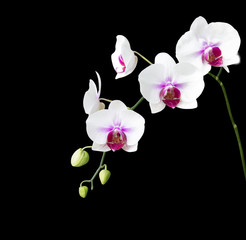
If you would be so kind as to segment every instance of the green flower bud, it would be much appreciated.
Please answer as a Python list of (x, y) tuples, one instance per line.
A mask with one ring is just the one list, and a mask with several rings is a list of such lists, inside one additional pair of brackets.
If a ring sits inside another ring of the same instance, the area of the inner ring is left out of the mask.
[(86, 186), (80, 186), (79, 189), (79, 195), (83, 198), (85, 198), (87, 195), (88, 191), (88, 187)]
[(73, 154), (71, 158), (71, 165), (74, 167), (80, 167), (86, 164), (87, 162), (88, 164), (89, 158), (89, 154), (81, 148), (80, 148), (76, 150)]
[(103, 170), (101, 170), (99, 174), (99, 177), (102, 185), (104, 185), (109, 179), (111, 175), (110, 171), (105, 169)]

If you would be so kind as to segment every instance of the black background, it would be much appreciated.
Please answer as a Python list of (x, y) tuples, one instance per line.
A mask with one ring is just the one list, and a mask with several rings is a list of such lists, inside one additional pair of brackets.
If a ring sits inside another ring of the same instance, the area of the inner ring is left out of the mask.
[[(161, 220), (169, 220), (168, 226), (172, 228), (178, 224), (182, 227), (188, 216), (195, 222), (207, 217), (212, 221), (209, 228), (215, 227), (217, 220), (225, 219), (228, 224), (243, 215), (243, 203), (245, 199), (246, 186), (236, 139), (226, 108), (222, 92), (218, 83), (209, 76), (205, 76), (205, 88), (198, 100), (198, 108), (193, 110), (172, 109), (168, 107), (158, 114), (151, 114), (147, 101), (143, 101), (136, 111), (146, 119), (144, 136), (139, 142), (138, 152), (128, 153), (122, 150), (106, 153), (105, 162), (112, 174), (108, 184), (101, 186), (98, 176), (94, 181), (94, 191), (89, 191), (86, 199), (82, 199), (78, 193), (79, 183), (85, 179), (90, 179), (98, 167), (102, 153), (89, 150), (90, 160), (88, 164), (80, 168), (73, 168), (70, 163), (71, 156), (76, 149), (93, 144), (87, 135), (85, 122), (87, 117), (83, 109), (83, 97), (89, 86), (89, 78), (97, 82), (95, 71), (100, 74), (102, 81), (101, 97), (121, 100), (128, 106), (133, 106), (141, 96), (139, 89), (138, 74), (149, 64), (139, 58), (137, 67), (132, 74), (124, 78), (115, 80), (115, 73), (111, 61), (111, 55), (114, 51), (116, 36), (120, 34), (128, 38), (132, 49), (139, 52), (153, 62), (156, 55), (161, 52), (167, 52), (175, 59), (175, 47), (178, 40), (189, 28), (194, 19), (201, 15), (209, 22), (227, 22), (237, 29), (241, 37), (241, 46), (239, 52), (241, 59), (240, 65), (229, 66), (230, 73), (222, 72), (221, 78), (226, 88), (230, 101), (234, 118), (238, 126), (243, 147), (246, 148), (245, 83), (244, 71), (245, 61), (245, 40), (244, 25), (239, 14), (229, 7), (225, 10), (215, 4), (204, 7), (193, 7), (188, 4), (173, 6), (160, 2), (156, 4), (148, 2), (136, 5), (123, 2), (116, 4), (66, 5), (42, 6), (42, 12), (37, 7), (26, 21), (30, 24), (29, 41), (31, 48), (29, 61), (33, 65), (30, 84), (35, 90), (33, 96), (39, 100), (35, 117), (41, 121), (32, 126), (33, 133), (40, 138), (38, 144), (40, 159), (31, 174), (33, 178), (38, 178), (34, 188), (30, 188), (31, 196), (29, 201), (42, 200), (37, 205), (38, 210), (45, 206), (48, 218), (72, 224), (77, 231), (87, 230), (88, 225), (110, 227), (114, 222), (124, 229), (135, 228), (135, 232), (146, 231), (158, 234), (168, 229)], [(149, 223), (155, 223), (155, 228), (148, 229)], [(35, 18), (38, 13), (38, 20), (34, 24), (30, 21)], [(212, 71), (215, 75), (219, 69), (213, 67)], [(140, 228), (135, 225), (142, 224)]]

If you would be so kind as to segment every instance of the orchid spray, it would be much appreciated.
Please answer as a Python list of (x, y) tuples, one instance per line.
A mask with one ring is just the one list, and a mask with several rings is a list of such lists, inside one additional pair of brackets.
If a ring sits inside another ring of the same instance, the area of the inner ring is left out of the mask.
[[(138, 79), (142, 96), (132, 107), (128, 107), (120, 100), (111, 100), (101, 97), (101, 80), (100, 75), (96, 72), (98, 80), (98, 91), (93, 79), (89, 83), (89, 89), (85, 93), (83, 103), (85, 112), (88, 116), (86, 123), (86, 129), (88, 136), (93, 143), (92, 146), (88, 146), (76, 150), (72, 156), (71, 163), (73, 167), (79, 167), (89, 163), (89, 154), (84, 150), (88, 148), (102, 153), (100, 164), (91, 178), (80, 183), (79, 189), (79, 193), (82, 198), (86, 197), (89, 189), (87, 185), (90, 184), (90, 189), (93, 190), (93, 182), (98, 174), (100, 180), (103, 185), (109, 180), (111, 173), (104, 163), (106, 152), (123, 150), (129, 152), (135, 152), (138, 148), (145, 129), (145, 119), (139, 114), (135, 110), (144, 99), (149, 102), (150, 112), (153, 114), (157, 113), (168, 107), (173, 108), (192, 109), (198, 106), (197, 99), (204, 90), (204, 76), (208, 74), (218, 82), (222, 89), (224, 96), (228, 112), (237, 140), (241, 158), (244, 175), (246, 181), (246, 168), (243, 150), (239, 134), (238, 128), (234, 120), (226, 91), (224, 85), (220, 79), (221, 72), (224, 69), (229, 73), (228, 65), (237, 64), (241, 61), (238, 52), (241, 41), (238, 32), (230, 24), (218, 22), (208, 24), (206, 20), (202, 17), (197, 17), (191, 25), (190, 30), (185, 33), (178, 41), (176, 47), (176, 54), (177, 62), (167, 53), (161, 53), (157, 54), (153, 63), (139, 53), (132, 50), (128, 39), (120, 34), (116, 38), (115, 52), (111, 56), (112, 65), (116, 73), (116, 79), (122, 78), (132, 73), (135, 69), (138, 61), (138, 56), (151, 64), (140, 72)], [(213, 75), (210, 71), (212, 67), (219, 67), (218, 75)], [(103, 102), (109, 102), (107, 110)]]

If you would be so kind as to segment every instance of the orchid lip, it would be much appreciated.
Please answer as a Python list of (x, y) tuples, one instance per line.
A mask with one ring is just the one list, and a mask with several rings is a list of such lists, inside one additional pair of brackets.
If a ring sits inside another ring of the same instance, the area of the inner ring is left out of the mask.
[(214, 66), (222, 66), (223, 64), (223, 58), (222, 53), (219, 47), (214, 46), (210, 46), (205, 49), (202, 56), (203, 62), (205, 62), (206, 61), (209, 65)]
[(168, 106), (172, 108), (175, 108), (178, 104), (179, 103), (181, 98), (181, 94), (178, 88), (174, 87), (176, 86), (169, 85), (161, 90), (160, 95), (161, 100)]
[(114, 151), (121, 149), (126, 143), (127, 140), (126, 137), (125, 133), (121, 130), (116, 128), (117, 129), (112, 130), (108, 133), (107, 140), (107, 144), (110, 149)]

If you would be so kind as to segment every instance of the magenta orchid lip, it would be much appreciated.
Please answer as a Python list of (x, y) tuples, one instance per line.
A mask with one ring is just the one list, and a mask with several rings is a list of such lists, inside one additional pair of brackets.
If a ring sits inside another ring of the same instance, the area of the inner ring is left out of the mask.
[(107, 138), (107, 144), (111, 150), (115, 151), (120, 149), (126, 144), (127, 140), (125, 133), (121, 130), (116, 128), (115, 129), (109, 132)]
[(160, 95), (161, 100), (168, 106), (172, 108), (175, 108), (177, 106), (181, 99), (181, 93), (178, 88), (175, 87), (171, 85), (166, 87), (161, 90)]
[(209, 47), (205, 49), (203, 54), (202, 56), (203, 62), (205, 61), (212, 66), (218, 67), (223, 65), (223, 58), (222, 53), (219, 47)]

